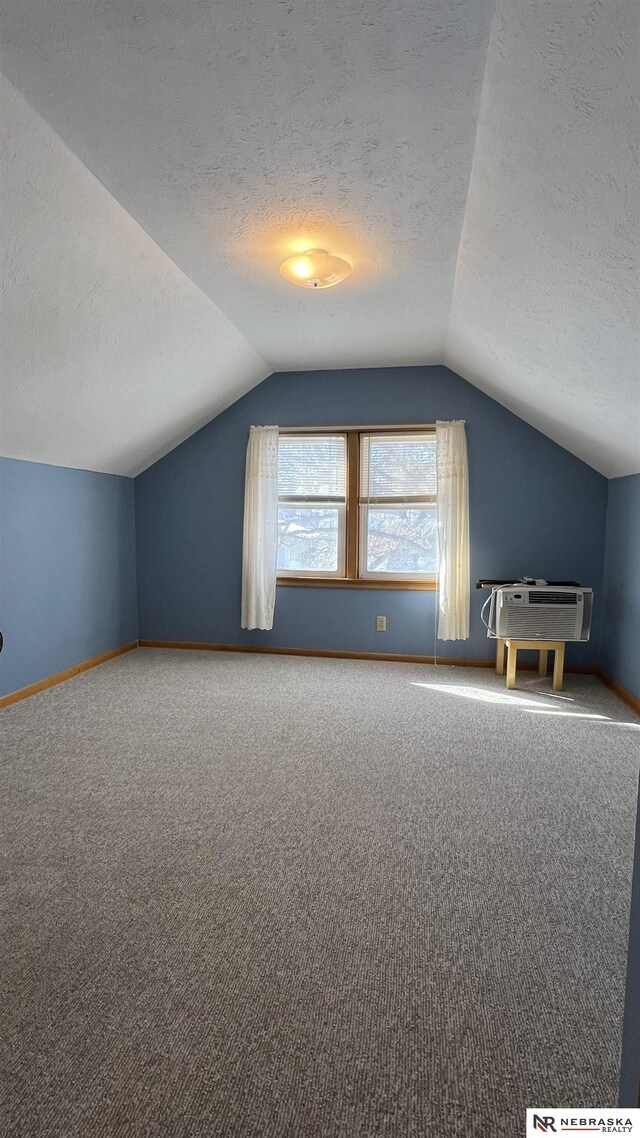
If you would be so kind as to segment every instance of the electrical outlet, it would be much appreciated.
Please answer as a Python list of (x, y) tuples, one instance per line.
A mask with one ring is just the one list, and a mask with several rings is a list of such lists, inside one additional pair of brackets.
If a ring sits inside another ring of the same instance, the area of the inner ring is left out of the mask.
[(386, 632), (386, 616), (376, 616), (376, 630), (379, 632)]

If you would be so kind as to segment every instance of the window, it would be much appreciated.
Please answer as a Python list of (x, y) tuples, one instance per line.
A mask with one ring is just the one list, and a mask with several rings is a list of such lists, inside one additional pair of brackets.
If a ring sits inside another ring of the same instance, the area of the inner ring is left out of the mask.
[(279, 511), (278, 582), (296, 584), (313, 583), (382, 587), (435, 588), (437, 565), (436, 468), (435, 429), (359, 430), (329, 433), (280, 434), (278, 472)]
[(433, 579), (437, 568), (437, 541), (435, 435), (423, 433), (401, 434), (361, 434), (360, 443), (359, 531), (360, 535), (359, 565), (361, 578), (423, 579), (426, 574)]
[(346, 492), (346, 436), (342, 434), (331, 435), (309, 434), (305, 435), (281, 435), (279, 441), (278, 464), (278, 535), (278, 574), (345, 577)]

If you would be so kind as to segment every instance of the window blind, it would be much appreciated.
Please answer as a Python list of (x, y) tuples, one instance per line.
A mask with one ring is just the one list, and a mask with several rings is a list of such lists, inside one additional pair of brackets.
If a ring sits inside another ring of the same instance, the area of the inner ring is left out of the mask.
[(281, 501), (344, 501), (346, 496), (346, 437), (340, 434), (332, 435), (311, 435), (280, 436), (278, 452), (278, 493)]
[(360, 498), (370, 502), (403, 501), (418, 499), (428, 501), (436, 497), (436, 441), (434, 432), (411, 434), (380, 434), (362, 435), (361, 442)]

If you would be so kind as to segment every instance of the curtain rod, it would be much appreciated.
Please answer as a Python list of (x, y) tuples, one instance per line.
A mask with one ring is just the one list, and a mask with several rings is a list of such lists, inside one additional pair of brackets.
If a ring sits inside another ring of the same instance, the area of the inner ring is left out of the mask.
[(435, 422), (430, 423), (402, 424), (327, 425), (279, 426), (279, 434), (296, 433), (302, 433), (306, 434), (356, 431), (363, 432), (390, 431), (416, 431), (435, 430)]

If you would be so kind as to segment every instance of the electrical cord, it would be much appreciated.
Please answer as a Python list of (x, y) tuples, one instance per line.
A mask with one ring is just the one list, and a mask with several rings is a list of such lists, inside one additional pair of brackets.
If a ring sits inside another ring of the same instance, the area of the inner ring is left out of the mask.
[(483, 605), (480, 614), (482, 622), (489, 631), (489, 625), (488, 620), (485, 620), (484, 614), (487, 607), (491, 602), (493, 595), (493, 589), (491, 593)]

